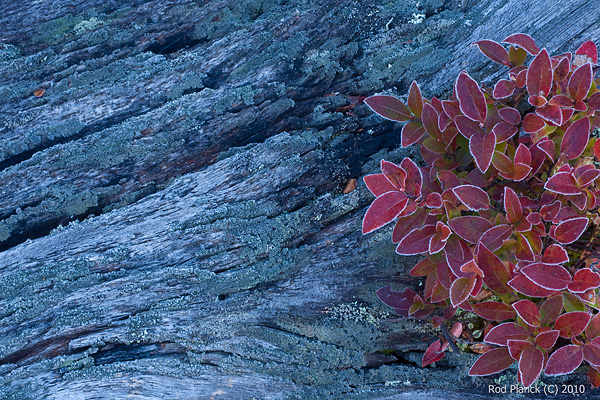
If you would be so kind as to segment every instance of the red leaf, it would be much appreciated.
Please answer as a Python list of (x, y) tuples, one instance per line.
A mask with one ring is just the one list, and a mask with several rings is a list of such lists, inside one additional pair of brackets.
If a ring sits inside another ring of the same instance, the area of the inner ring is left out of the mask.
[(460, 337), (460, 336), (463, 331), (463, 324), (459, 322), (456, 322), (452, 327), (449, 332), (455, 337), (457, 338)]
[(538, 212), (532, 212), (527, 215), (526, 219), (529, 223), (533, 225), (537, 225), (543, 223), (541, 216)]
[(512, 189), (505, 185), (504, 190), (504, 206), (506, 213), (507, 218), (509, 223), (515, 223), (521, 220), (523, 213), (521, 205), (518, 197), (516, 193)]
[(528, 99), (528, 101), (532, 106), (537, 107), (542, 107), (548, 103), (547, 99), (545, 97), (541, 96), (530, 96)]
[(436, 265), (436, 269), (439, 283), (446, 289), (449, 290), (452, 284), (452, 280), (454, 279), (454, 275), (452, 273), (446, 262), (441, 262)]
[(378, 197), (387, 192), (398, 191), (383, 174), (372, 174), (370, 175), (366, 175), (363, 179), (367, 187), (371, 192), (374, 195)]
[(554, 345), (559, 335), (559, 331), (557, 330), (551, 330), (538, 334), (536, 337), (536, 344), (541, 347), (547, 349), (551, 349)]
[(399, 217), (395, 226), (393, 230), (392, 237), (392, 242), (397, 243), (404, 239), (410, 232), (416, 229), (423, 227), (427, 216), (427, 210), (420, 208), (408, 215)]
[(560, 60), (560, 61), (554, 69), (554, 80), (557, 82), (562, 82), (567, 77), (570, 70), (569, 59), (566, 57)]
[(586, 343), (583, 348), (584, 359), (590, 364), (597, 367), (600, 366), (600, 346), (593, 343)]
[(371, 96), (364, 99), (364, 103), (368, 105), (374, 112), (382, 117), (390, 120), (399, 122), (408, 121), (411, 117), (410, 111), (402, 101), (394, 97), (385, 95), (374, 95), (376, 96)]
[(402, 168), (395, 164), (382, 159), (380, 165), (381, 163), (381, 170), (384, 175), (396, 189), (396, 191), (404, 191), (406, 176), (406, 172)]
[(560, 107), (548, 104), (544, 106), (535, 110), (535, 114), (554, 125), (559, 126), (563, 124), (563, 113)]
[(452, 171), (446, 170), (442, 170), (437, 173), (437, 178), (440, 182), (445, 190), (453, 188), (460, 185), (460, 182), (457, 177)]
[(490, 375), (504, 370), (510, 367), (514, 362), (507, 349), (505, 348), (496, 348), (488, 351), (478, 358), (469, 371), (468, 376), (481, 376)]
[(557, 241), (563, 244), (567, 244), (572, 243), (578, 239), (585, 231), (587, 227), (589, 221), (587, 217), (579, 217), (566, 220), (559, 223), (554, 231), (554, 236)]
[(510, 80), (502, 79), (495, 84), (493, 91), (493, 97), (496, 99), (501, 99), (506, 98), (510, 96), (515, 92), (516, 86), (514, 82)]
[[(535, 257), (531, 245), (527, 239), (522, 235), (517, 235), (517, 246), (515, 256), (518, 260), (530, 261), (534, 261)], [(523, 222), (528, 223), (525, 219)], [(528, 228), (529, 230), (531, 225), (530, 224)], [(517, 230), (518, 226), (514, 229)]]
[(450, 257), (454, 259), (454, 260), (463, 261), (467, 259), (462, 243), (462, 240), (456, 235), (451, 235), (447, 241), (447, 246), (445, 249), (445, 253)]
[(572, 204), (576, 206), (579, 210), (585, 210), (587, 205), (588, 205), (588, 200), (592, 200), (591, 195), (592, 197), (591, 193), (588, 193), (581, 191), (583, 192), (579, 194), (571, 197), (570, 199)]
[(530, 335), (529, 331), (525, 328), (513, 322), (507, 322), (494, 327), (487, 333), (484, 339), (484, 342), (503, 346), (507, 346), (507, 340), (524, 340), (528, 339)]
[(401, 163), (401, 167), (405, 170), (407, 174), (405, 182), (405, 187), (406, 193), (414, 198), (418, 198), (421, 197), (421, 192), (423, 181), (422, 173), (420, 168), (409, 158), (405, 157)]
[(422, 368), (432, 363), (440, 360), (444, 357), (444, 353), (442, 349), (442, 342), (438, 339), (429, 346), (425, 352), (422, 361)]
[(554, 264), (559, 264), (564, 263), (569, 261), (568, 253), (563, 247), (557, 244), (551, 244), (545, 251), (542, 260), (543, 263)]
[(469, 296), (471, 292), (475, 286), (476, 280), (469, 278), (457, 278), (452, 284), (450, 291), (450, 299), (453, 307), (456, 307), (465, 301)]
[(510, 107), (504, 107), (498, 111), (500, 117), (505, 121), (510, 124), (515, 125), (519, 124), (521, 121), (521, 116), (518, 110), (515, 109)]
[(465, 72), (461, 72), (455, 83), (455, 89), (461, 111), (464, 115), (473, 120), (483, 123), (485, 122), (487, 114), (487, 107), (484, 94), (483, 93), (476, 82)]
[[(477, 276), (474, 288), (471, 292), (471, 296), (476, 297), (478, 296), (483, 286), (483, 281), (481, 277), (482, 276)], [(471, 307), (470, 303), (467, 302), (462, 304), (459, 307), (464, 310), (472, 311), (472, 307)]]
[(489, 209), (490, 204), (490, 200), (488, 194), (484, 191), (478, 187), (471, 185), (462, 185), (456, 187), (452, 189), (454, 193), (459, 199), (462, 203), (466, 205), (470, 210), (476, 211)]
[[(572, 110), (577, 111), (587, 111), (588, 109), (587, 105), (585, 102), (581, 101), (577, 101), (574, 105)], [(572, 113), (569, 114), (569, 118), (574, 114)], [(563, 109), (563, 115), (565, 110), (564, 111)]]
[(512, 306), (525, 323), (531, 326), (541, 326), (541, 318), (540, 313), (536, 305), (532, 301), (528, 300), (521, 300), (512, 304)]
[(409, 273), (412, 276), (426, 276), (430, 274), (432, 272), (436, 270), (436, 264), (434, 263), (430, 260), (426, 258), (417, 263), (411, 270)]
[(543, 138), (535, 144), (535, 148), (536, 147), (546, 154), (550, 160), (554, 161), (555, 155), (555, 147), (554, 142), (553, 142), (547, 138)]
[(574, 113), (574, 109), (570, 108), (564, 108), (560, 111), (562, 111), (562, 121), (565, 122), (569, 121), (569, 120), (572, 116)]
[(549, 94), (552, 85), (553, 77), (551, 61), (548, 53), (545, 48), (536, 55), (536, 57), (532, 60), (527, 73), (526, 82), (527, 90), (530, 96), (545, 96)]
[(576, 173), (576, 178), (579, 184), (579, 188), (584, 188), (592, 184), (600, 175), (600, 170), (594, 169), (591, 170), (588, 170), (584, 172), (579, 176), (578, 177)]
[[(445, 248), (446, 242), (445, 240), (442, 240), (442, 235), (439, 233), (437, 233), (431, 237), (428, 250), (429, 254), (435, 254), (439, 252)], [(438, 224), (440, 223), (439, 221)]]
[(407, 101), (407, 105), (411, 112), (416, 116), (420, 118), (422, 113), (423, 105), (423, 98), (420, 90), (416, 81), (413, 81), (410, 87)]
[(438, 125), (440, 129), (443, 133), (442, 137), (444, 142), (449, 144), (452, 140), (458, 133), (457, 129), (453, 126), (450, 126), (453, 121), (444, 111), (439, 116), (438, 121)]
[(573, 107), (573, 100), (569, 97), (565, 95), (555, 95), (550, 99), (549, 104), (558, 106), (563, 107)]
[(436, 97), (432, 97), (431, 101), (431, 105), (435, 110), (437, 114), (439, 114), (443, 113), (443, 106), (441, 101)]
[(575, 53), (575, 55), (582, 55), (587, 57), (585, 58), (589, 58), (589, 62), (593, 62), (591, 63), (597, 64), (598, 60), (598, 55), (597, 48), (594, 42), (590, 40), (585, 42), (579, 47)]
[(540, 208), (540, 213), (542, 217), (545, 221), (551, 221), (556, 217), (560, 210), (561, 206), (561, 204), (559, 200), (557, 200), (552, 203), (544, 206)]
[(484, 283), (492, 290), (500, 294), (507, 294), (512, 292), (511, 288), (506, 285), (511, 278), (511, 274), (502, 261), (496, 255), (480, 242), (477, 248), (477, 253), (476, 262), (485, 275), (483, 279)]
[(531, 113), (525, 115), (522, 122), (523, 122), (522, 126), (524, 131), (527, 133), (533, 133), (538, 131), (542, 129), (546, 124), (542, 118), (535, 114)]
[(496, 134), (492, 131), (485, 134), (475, 134), (470, 137), (469, 144), (469, 149), (473, 157), (478, 168), (482, 172), (486, 172), (491, 164), (492, 158), (496, 144)]
[(514, 360), (519, 360), (521, 354), (525, 349), (535, 347), (535, 345), (529, 341), (525, 340), (519, 340), (511, 339), (507, 341), (508, 349), (511, 356)]
[(468, 242), (474, 244), (478, 242), (483, 233), (492, 227), (492, 223), (487, 219), (477, 216), (462, 216), (451, 219), (448, 223), (451, 229), (462, 238)]
[(557, 296), (553, 296), (544, 302), (540, 307), (541, 323), (545, 325), (548, 324), (553, 323), (556, 319), (563, 311), (563, 298), (562, 294)]
[(419, 141), (423, 136), (425, 132), (425, 129), (421, 123), (412, 121), (406, 124), (402, 129), (401, 134), (401, 143), (402, 147), (407, 147)]
[(489, 301), (484, 302), (472, 304), (473, 312), (487, 320), (498, 321), (505, 321), (503, 320), (511, 319), (516, 316), (515, 312), (510, 306), (506, 304), (501, 302)]
[(400, 214), (404, 209), (408, 201), (408, 197), (403, 192), (387, 192), (375, 199), (367, 211), (363, 220), (362, 227), (362, 233), (365, 234), (380, 228), (390, 222)]
[[(538, 261), (542, 251), (543, 244), (541, 235), (534, 231), (537, 229), (535, 229), (528, 231), (520, 233), (526, 238), (535, 254), (535, 260)], [(530, 224), (529, 222), (526, 223)]]
[(443, 202), (442, 198), (440, 194), (436, 192), (431, 192), (427, 197), (426, 202), (426, 206), (430, 208), (439, 208), (443, 206)]
[(497, 143), (501, 143), (506, 141), (513, 137), (519, 131), (518, 127), (510, 124), (506, 122), (500, 122), (493, 127), (492, 132), (495, 134)]
[(597, 304), (598, 298), (595, 289), (588, 289), (586, 292), (578, 294), (578, 298), (579, 297), (584, 301), (591, 306), (595, 306)]
[(529, 54), (534, 55), (538, 54), (540, 51), (535, 43), (534, 39), (530, 36), (526, 34), (521, 33), (517, 33), (510, 36), (506, 38), (503, 42), (513, 44), (518, 46), (526, 50)]
[(574, 176), (578, 182), (580, 188), (586, 188), (594, 182), (600, 175), (600, 170), (596, 169), (592, 165), (592, 168), (581, 172), (582, 168), (578, 168), (575, 172)]
[(583, 351), (578, 345), (568, 345), (563, 347), (562, 347), (556, 351), (550, 356), (545, 369), (545, 374), (550, 376), (555, 375), (561, 375), (570, 373), (577, 369), (583, 360)]
[(596, 92), (590, 97), (587, 103), (588, 107), (595, 110), (600, 110), (600, 92)]
[(504, 154), (496, 150), (493, 155), (492, 162), (495, 168), (501, 173), (511, 175), (514, 171), (514, 165), (511, 159)]
[(518, 163), (526, 165), (530, 165), (532, 160), (532, 157), (529, 148), (522, 143), (520, 143), (515, 153), (515, 160), (514, 158), (515, 165)]
[[(453, 258), (449, 255), (449, 252), (445, 252), (446, 260), (448, 265), (454, 276), (461, 278), (474, 278), (475, 276), (474, 274), (461, 271), (461, 267), (468, 261), (468, 256), (464, 256), (465, 260), (457, 260)], [(454, 235), (450, 238), (455, 237)]]
[(399, 243), (396, 249), (396, 253), (403, 255), (409, 255), (422, 254), (428, 252), (431, 237), (436, 234), (436, 229), (435, 225), (427, 225), (422, 228), (413, 230), (403, 239)]
[(497, 42), (489, 40), (482, 40), (472, 44), (477, 45), (484, 55), (493, 61), (510, 67), (509, 55), (505, 48)]
[(526, 69), (522, 70), (516, 75), (515, 79), (515, 83), (519, 89), (525, 87), (526, 83), (526, 79), (528, 68), (524, 68)]
[[(565, 172), (559, 172), (554, 175), (548, 179), (544, 186), (544, 188), (555, 193), (566, 195), (573, 195), (581, 193), (581, 190), (576, 187), (577, 183), (575, 179), (570, 172), (563, 171)], [(542, 211), (542, 217), (544, 214)]]
[(541, 287), (526, 277), (525, 275), (521, 274), (508, 281), (508, 285), (518, 292), (530, 297), (547, 297), (556, 292)]
[[(473, 185), (482, 188), (488, 185), (492, 182), (492, 177), (487, 176), (478, 169), (473, 169), (463, 178), (465, 182)], [(599, 172), (600, 174), (600, 169)]]
[[(422, 153), (424, 148), (425, 149), (431, 152), (431, 153), (440, 155), (446, 153), (446, 149), (444, 144), (437, 139), (430, 137), (429, 137), (425, 139), (424, 140), (422, 144), (421, 151)], [(425, 107), (424, 107), (424, 111), (427, 108)], [(424, 112), (425, 115), (425, 111)]]
[(588, 369), (587, 376), (588, 384), (589, 382), (592, 387), (593, 388), (598, 388), (600, 385), (600, 372), (596, 369), (590, 366)]
[(589, 340), (594, 339), (600, 336), (600, 313), (598, 313), (589, 322), (585, 332), (588, 339)]
[(458, 116), (460, 115), (460, 109), (458, 101), (453, 101), (446, 100), (442, 101), (442, 106), (444, 111), (448, 116), (451, 120), (453, 120)]
[(600, 274), (597, 273), (588, 268), (584, 268), (577, 271), (573, 277), (573, 282), (568, 285), (568, 289), (572, 292), (577, 293), (582, 293), (590, 289), (600, 287)]
[(454, 121), (458, 130), (461, 134), (467, 138), (469, 138), (475, 135), (483, 135), (485, 134), (484, 130), (480, 127), (478, 123), (462, 115), (458, 115)]
[(538, 379), (542, 371), (544, 363), (544, 355), (541, 350), (535, 347), (531, 347), (524, 350), (521, 354), (519, 360), (519, 371), (521, 375), (522, 384), (526, 388), (530, 386)]
[(534, 263), (521, 269), (521, 272), (532, 281), (541, 287), (550, 290), (561, 290), (566, 288), (572, 281), (570, 273), (563, 267), (556, 264)]
[(434, 285), (432, 292), (431, 299), (431, 303), (436, 303), (445, 300), (449, 298), (449, 290), (444, 287), (440, 282), (439, 282)]
[(493, 252), (501, 248), (504, 240), (508, 239), (512, 233), (512, 227), (508, 225), (499, 225), (491, 228), (484, 233), (481, 237), (479, 241), (483, 245)]
[(577, 336), (583, 332), (586, 328), (590, 320), (591, 316), (588, 312), (580, 311), (572, 311), (564, 314), (557, 318), (554, 324), (554, 328), (559, 330), (561, 337), (567, 338), (571, 338)]
[(432, 138), (437, 139), (441, 137), (441, 133), (439, 129), (438, 122), (438, 115), (435, 109), (429, 104), (424, 104), (423, 106), (421, 119), (424, 127), (427, 132)]
[(401, 309), (405, 308), (406, 312), (411, 305), (416, 294), (415, 292), (408, 288), (401, 292), (392, 291), (389, 285), (376, 291), (376, 294), (381, 301), (385, 304), (393, 308), (397, 309)]
[(484, 277), (484, 273), (474, 261), (475, 260), (470, 260), (464, 264), (460, 267), (460, 271), (471, 275), (474, 274), (480, 277)]
[(585, 98), (591, 87), (593, 74), (592, 69), (592, 64), (586, 63), (575, 70), (571, 76), (568, 83), (568, 91), (571, 98), (576, 101), (581, 101)]
[(590, 127), (589, 117), (585, 117), (578, 120), (568, 127), (563, 137), (561, 144), (561, 153), (565, 155), (568, 160), (574, 159), (580, 156), (586, 148), (589, 139)]
[(594, 164), (585, 164), (575, 168), (574, 172), (574, 176), (579, 180), (579, 178), (584, 172), (591, 171), (595, 171), (596, 169)]

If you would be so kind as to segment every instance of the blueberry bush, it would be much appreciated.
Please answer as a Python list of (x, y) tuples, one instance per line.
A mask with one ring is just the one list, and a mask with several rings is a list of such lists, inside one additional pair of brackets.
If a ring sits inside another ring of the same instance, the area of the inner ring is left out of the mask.
[(363, 177), (366, 185), (375, 197), (362, 222), (363, 235), (394, 222), (392, 241), (397, 244), (396, 253), (403, 255), (426, 255), (409, 273), (425, 279), (422, 291), (395, 292), (388, 286), (377, 290), (378, 297), (401, 316), (427, 319), (444, 334), (423, 353), (423, 367), (441, 359), (449, 345), (481, 354), (469, 371), (470, 376), (491, 375), (518, 363), (518, 381), (528, 388), (542, 375), (567, 375), (586, 363), (589, 382), (595, 387), (600, 386), (600, 275), (595, 267), (600, 249), (600, 180), (600, 170), (595, 166), (600, 158), (600, 142), (590, 135), (600, 124), (600, 79), (594, 77), (598, 60), (597, 46), (591, 41), (584, 42), (575, 52), (551, 56), (545, 48), (540, 50), (533, 39), (524, 33), (511, 35), (501, 44), (487, 39), (474, 43), (487, 58), (508, 68), (508, 76), (489, 87), (478, 83), (464, 71), (457, 76), (450, 99), (424, 98), (416, 82), (411, 84), (406, 103), (392, 96), (376, 95), (363, 100), (380, 117), (404, 123), (401, 133), (401, 146), (419, 145), (424, 167), (407, 157), (397, 164), (382, 159), (380, 173)]

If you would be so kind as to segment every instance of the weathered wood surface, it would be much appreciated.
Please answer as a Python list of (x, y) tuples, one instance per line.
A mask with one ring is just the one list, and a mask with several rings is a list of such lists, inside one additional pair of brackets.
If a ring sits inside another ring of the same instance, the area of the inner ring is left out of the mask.
[[(375, 297), (374, 290), (391, 282), (398, 288), (419, 285), (405, 273), (415, 260), (394, 257), (387, 229), (362, 238), (359, 224), (371, 198), (359, 178), (375, 171), (380, 157), (397, 161), (415, 150), (399, 148), (398, 126), (375, 117), (362, 105), (352, 108), (354, 98), (384, 91), (401, 95), (415, 78), (426, 95), (444, 95), (462, 68), (481, 80), (499, 72), (468, 44), (486, 38), (499, 40), (515, 32), (528, 32), (552, 52), (570, 50), (586, 39), (600, 40), (600, 10), (593, 1), (545, 2), (448, 0), (295, 2), (273, 1), (60, 1), (24, 4), (2, 0), (0, 18), (0, 303), (0, 398), (5, 399), (409, 399), (497, 398), (486, 391), (491, 379), (472, 379), (465, 376), (474, 356), (449, 356), (434, 368), (419, 369), (421, 353), (436, 334), (415, 321), (398, 321)], [(342, 188), (352, 177), (360, 182), (356, 190), (343, 195)], [(514, 370), (498, 378), (514, 383)], [(570, 382), (584, 382), (578, 374)]]

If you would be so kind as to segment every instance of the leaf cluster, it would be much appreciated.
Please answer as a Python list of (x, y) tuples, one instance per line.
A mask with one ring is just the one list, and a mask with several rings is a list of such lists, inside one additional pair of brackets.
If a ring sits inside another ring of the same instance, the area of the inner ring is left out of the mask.
[[(377, 291), (378, 297), (403, 317), (427, 318), (444, 332), (444, 336), (429, 346), (423, 358), (423, 367), (442, 358), (451, 341), (465, 342), (472, 351), (482, 354), (469, 371), (470, 376), (490, 375), (519, 362), (518, 381), (528, 388), (541, 374), (556, 375), (572, 373), (584, 360), (588, 365), (588, 380), (595, 388), (600, 384), (600, 275), (594, 266), (599, 246), (600, 171), (595, 164), (600, 157), (600, 143), (589, 133), (600, 126), (600, 79), (595, 77), (598, 59), (596, 44), (588, 40), (574, 52), (551, 56), (526, 34), (513, 34), (500, 43), (484, 40), (474, 43), (490, 60), (508, 67), (508, 76), (489, 88), (477, 83), (467, 72), (459, 73), (449, 100), (425, 99), (415, 81), (411, 84), (406, 103), (392, 96), (376, 95), (363, 100), (377, 114), (392, 121), (405, 122), (401, 132), (401, 146), (419, 145), (425, 167), (406, 157), (398, 164), (381, 160), (381, 173), (365, 176), (364, 182), (375, 198), (363, 218), (363, 235), (394, 222), (392, 241), (397, 244), (396, 254), (427, 256), (410, 270), (410, 275), (426, 278), (422, 293), (408, 289), (397, 293), (388, 286)], [(455, 316), (458, 308), (478, 315), (483, 343)], [(451, 332), (445, 327), (454, 322)]]

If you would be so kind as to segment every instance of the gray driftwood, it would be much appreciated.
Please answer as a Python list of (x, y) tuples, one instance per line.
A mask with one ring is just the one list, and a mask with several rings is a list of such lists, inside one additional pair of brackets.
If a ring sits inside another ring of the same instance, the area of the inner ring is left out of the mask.
[[(469, 44), (483, 38), (499, 40), (515, 32), (528, 32), (552, 52), (571, 50), (587, 39), (600, 40), (600, 10), (594, 0), (524, 2), (519, 0), (281, 1), (112, 1), (100, 0), (17, 2), (2, 0), (0, 4), (0, 357), (0, 399), (438, 399), (491, 398), (486, 385), (515, 383), (515, 370), (489, 379), (470, 379), (466, 374), (475, 356), (451, 354), (433, 368), (419, 368), (422, 351), (439, 334), (417, 321), (398, 319), (375, 298), (375, 289), (391, 283), (395, 289), (419, 286), (406, 272), (416, 260), (394, 256), (388, 229), (363, 237), (360, 232), (361, 219), (371, 198), (360, 177), (376, 171), (380, 158), (398, 161), (415, 150), (399, 148), (399, 126), (375, 117), (357, 98), (377, 93), (404, 95), (410, 82), (417, 78), (426, 96), (445, 96), (460, 69), (483, 81), (502, 72)], [(349, 179), (359, 180), (355, 191), (342, 193)], [(584, 383), (585, 378), (575, 374), (570, 382)]]

